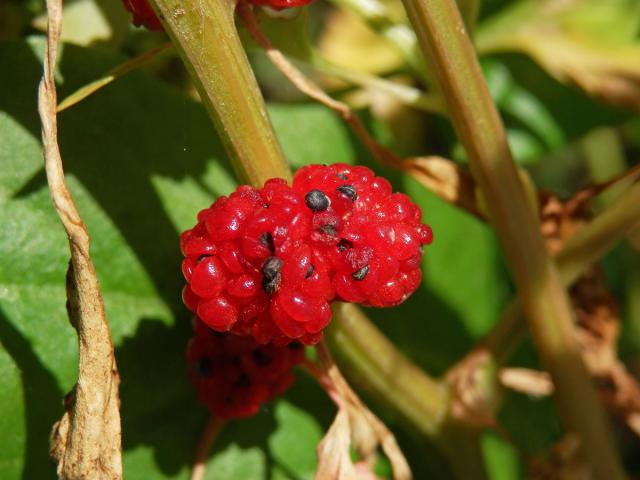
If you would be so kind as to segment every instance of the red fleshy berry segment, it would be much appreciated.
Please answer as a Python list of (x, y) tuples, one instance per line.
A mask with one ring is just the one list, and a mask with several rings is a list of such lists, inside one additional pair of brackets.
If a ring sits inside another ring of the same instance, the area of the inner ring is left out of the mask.
[(308, 246), (312, 215), (301, 196), (297, 194), (282, 179), (269, 180), (261, 190), (243, 186), (228, 197), (221, 197), (210, 208), (198, 213), (199, 224), (181, 235), (181, 248), (186, 257), (183, 263), (183, 272), (189, 284), (183, 295), (186, 305), (214, 330), (221, 332), (230, 331), (238, 335), (251, 335), (261, 343), (276, 341), (281, 344), (297, 339), (307, 344), (315, 343), (321, 338), (318, 334), (330, 319), (329, 301), (334, 297), (334, 290), (323, 259)]
[(285, 346), (259, 345), (253, 338), (217, 333), (209, 329), (201, 322), (196, 320), (194, 335), (189, 344), (187, 351), (187, 360), (190, 376), (197, 391), (199, 399), (216, 416), (223, 419), (247, 417), (256, 414), (264, 403), (283, 393), (293, 383), (292, 367), (304, 359), (304, 350), (301, 344), (293, 343)]
[(314, 165), (302, 168), (296, 174), (291, 187), (282, 179), (269, 179), (261, 190), (243, 185), (228, 197), (221, 197), (209, 208), (198, 213), (198, 225), (181, 235), (181, 248), (184, 254), (183, 273), (189, 284), (182, 293), (185, 304), (213, 330), (253, 337), (257, 342), (283, 345), (293, 340), (306, 344), (318, 343), (331, 317), (330, 302), (336, 299), (380, 307), (398, 305), (417, 289), (421, 279), (422, 248), (432, 242), (432, 230), (421, 222), (422, 215), (419, 208), (405, 194), (393, 193), (390, 183), (365, 167), (336, 164), (329, 166)]
[(337, 297), (342, 300), (380, 307), (396, 305), (405, 300), (419, 286), (419, 272), (423, 246), (432, 242), (432, 232), (428, 226), (420, 223), (422, 215), (419, 208), (406, 195), (393, 192), (388, 180), (376, 176), (366, 167), (335, 164), (328, 166), (310, 166), (300, 169), (294, 177), (293, 189), (301, 194), (314, 190), (326, 196), (328, 207), (315, 212), (312, 222), (311, 245), (320, 250), (327, 259)]
[(160, 31), (163, 30), (163, 26), (147, 0), (123, 0), (123, 3), (126, 9), (133, 14), (133, 23), (137, 26), (144, 26), (150, 30)]

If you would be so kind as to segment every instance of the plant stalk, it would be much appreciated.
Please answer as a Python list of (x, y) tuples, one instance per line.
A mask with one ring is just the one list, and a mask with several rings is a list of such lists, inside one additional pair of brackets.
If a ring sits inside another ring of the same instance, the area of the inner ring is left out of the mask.
[(430, 378), (404, 356), (370, 321), (361, 309), (350, 303), (336, 303), (333, 307), (334, 320), (326, 331), (327, 340), (336, 359), (352, 382), (382, 403), (400, 417), (403, 422), (428, 437), (433, 438), (437, 437), (447, 417), (449, 408), (449, 389), (444, 383)]
[(403, 0), (408, 16), (416, 31), (420, 46), (447, 102), (452, 122), (463, 145), (467, 151), (472, 172), (486, 200), (490, 217), (503, 247), (538, 351), (556, 386), (556, 401), (567, 429), (580, 436), (584, 457), (596, 479), (623, 479), (624, 474), (615, 450), (606, 418), (580, 354), (574, 331), (569, 301), (556, 269), (547, 252), (541, 236), (539, 224), (527, 199), (508, 146), (503, 125), (489, 94), (473, 47), (466, 33), (464, 24), (454, 0)]
[(276, 176), (289, 179), (291, 175), (267, 113), (262, 96), (237, 32), (234, 20), (235, 0), (150, 0), (170, 37), (182, 58), (206, 109), (213, 122), (239, 178), (244, 181), (260, 186), (268, 179)]
[[(635, 229), (640, 227), (640, 183), (636, 183), (626, 192), (605, 210), (575, 233), (567, 242), (556, 256), (555, 260), (563, 286), (568, 287), (592, 264), (598, 261), (618, 243), (626, 237)], [(482, 342), (499, 362), (504, 362), (510, 353), (525, 333), (525, 325), (521, 323), (522, 311), (521, 305), (518, 300), (514, 300), (509, 303), (495, 327)]]

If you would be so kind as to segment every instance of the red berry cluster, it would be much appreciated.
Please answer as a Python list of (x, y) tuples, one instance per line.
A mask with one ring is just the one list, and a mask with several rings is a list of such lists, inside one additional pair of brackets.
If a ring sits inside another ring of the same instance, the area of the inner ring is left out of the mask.
[[(163, 26), (147, 0), (122, 0), (126, 9), (133, 14), (133, 23), (137, 26), (144, 26), (150, 30), (160, 31), (163, 30)], [(310, 3), (314, 0), (247, 0), (248, 3), (259, 6), (266, 6), (278, 10), (294, 7), (299, 7)]]
[(261, 345), (251, 338), (215, 332), (201, 322), (196, 320), (194, 327), (194, 335), (189, 344), (187, 351), (187, 359), (190, 377), (198, 392), (200, 401), (206, 405), (214, 416), (224, 419), (249, 417), (259, 412), (262, 404), (283, 393), (293, 382), (292, 367), (304, 359), (304, 347), (295, 341), (287, 346)]
[(252, 337), (260, 344), (286, 345), (294, 339), (306, 344), (316, 344), (322, 337), (322, 331), (330, 321), (331, 314), (329, 302), (339, 300), (380, 307), (398, 305), (414, 292), (422, 279), (420, 267), (423, 246), (432, 240), (431, 228), (421, 223), (421, 211), (405, 194), (392, 193), (391, 184), (365, 167), (336, 164), (329, 166), (312, 165), (298, 170), (290, 187), (281, 179), (268, 180), (261, 190), (243, 185), (228, 197), (221, 197), (209, 208), (198, 213), (198, 225), (182, 234), (183, 272), (188, 284), (184, 287), (183, 298), (186, 306), (213, 330)]

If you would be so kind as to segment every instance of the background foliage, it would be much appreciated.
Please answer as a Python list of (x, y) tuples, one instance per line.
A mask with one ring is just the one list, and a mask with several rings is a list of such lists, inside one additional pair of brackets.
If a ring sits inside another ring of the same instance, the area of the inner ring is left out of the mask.
[[(60, 115), (60, 143), (68, 181), (92, 239), (92, 254), (103, 292), (122, 379), (121, 388), (125, 477), (130, 478), (187, 478), (196, 440), (208, 417), (185, 377), (184, 348), (190, 333), (189, 316), (182, 305), (178, 233), (194, 224), (196, 212), (235, 187), (235, 180), (202, 106), (197, 102), (175, 55), (167, 54), (95, 94)], [(76, 335), (66, 319), (64, 277), (68, 260), (67, 241), (52, 208), (44, 176), (35, 91), (42, 71), (42, 3), (11, 0), (0, 7), (0, 117), (0, 383), (0, 478), (55, 478), (54, 467), (46, 461), (50, 427), (62, 412), (62, 400), (75, 381), (77, 365)], [(271, 99), (270, 114), (288, 159), (296, 167), (309, 163), (361, 162), (390, 177), (396, 189), (409, 193), (421, 207), (436, 236), (424, 259), (425, 283), (408, 302), (397, 308), (369, 312), (382, 330), (416, 363), (433, 374), (441, 374), (492, 327), (513, 292), (494, 233), (480, 221), (436, 198), (408, 176), (377, 166), (339, 118), (323, 107), (310, 103), (288, 89), (258, 53), (251, 54), (261, 82)], [(491, 47), (518, 29), (511, 12), (530, 2), (484, 1), (476, 31), (486, 77), (505, 120), (516, 157), (529, 170), (538, 185), (565, 195), (588, 183), (601, 170), (616, 170), (608, 158), (588, 158), (583, 147), (595, 128), (614, 128), (625, 158), (637, 161), (640, 119), (631, 109), (608, 106), (565, 83), (565, 74), (521, 54), (523, 49)], [(251, 420), (229, 423), (214, 448), (209, 470), (218, 479), (310, 479), (315, 467), (315, 448), (331, 420), (333, 408), (320, 389), (301, 372), (295, 388)], [(128, 19), (116, 0), (68, 1), (58, 76), (60, 99), (100, 76), (125, 59), (161, 42), (163, 36), (128, 27)], [(438, 153), (465, 162), (460, 146), (441, 117), (392, 104), (347, 85), (324, 79), (325, 86), (354, 104), (378, 137), (400, 153)], [(510, 444), (491, 432), (484, 435), (483, 447), (491, 479), (517, 478), (523, 470), (517, 452), (535, 455), (560, 438), (560, 427), (550, 400), (509, 394), (499, 417), (514, 443)], [(609, 17), (600, 2), (583, 2), (582, 10), (558, 22), (569, 22), (581, 49), (604, 46), (638, 60), (638, 22), (630, 25), (637, 1), (607, 2)], [(624, 245), (606, 259), (608, 278), (624, 314), (623, 355), (631, 369), (639, 367), (640, 327), (638, 260), (632, 249)], [(377, 411), (397, 433), (417, 478), (448, 478), (448, 467), (435, 451), (414, 438), (383, 411)], [(329, 27), (359, 20), (327, 5), (317, 5), (309, 12), (317, 50), (336, 63), (348, 61), (331, 55), (341, 38)], [(350, 68), (414, 83), (420, 81), (393, 51), (382, 49), (363, 65), (356, 41), (347, 51)], [(619, 438), (630, 467), (640, 444), (620, 426)], [(532, 347), (525, 343), (511, 361), (516, 365), (537, 366)]]

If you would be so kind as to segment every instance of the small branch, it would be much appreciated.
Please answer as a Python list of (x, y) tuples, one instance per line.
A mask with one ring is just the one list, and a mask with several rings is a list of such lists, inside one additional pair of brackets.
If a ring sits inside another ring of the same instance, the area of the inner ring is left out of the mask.
[(242, 181), (260, 186), (269, 178), (278, 177), (289, 179), (290, 173), (266, 110), (265, 104), (237, 32), (234, 20), (235, 0), (150, 0), (171, 40), (182, 58), (203, 103), (220, 136), (236, 172)]
[(225, 421), (212, 415), (206, 426), (198, 443), (194, 463), (190, 480), (202, 480), (205, 474), (207, 461), (212, 445), (222, 429), (225, 423)]
[(119, 65), (112, 69), (104, 76), (95, 80), (75, 91), (58, 104), (57, 113), (59, 113), (82, 101), (119, 78), (155, 58), (161, 53), (172, 47), (172, 43), (168, 42), (159, 46), (149, 50)]
[(540, 397), (550, 395), (553, 391), (553, 384), (548, 373), (524, 368), (503, 368), (499, 373), (499, 382), (506, 388), (536, 397)]
[(505, 131), (487, 88), (473, 47), (466, 33), (464, 24), (454, 0), (402, 0), (416, 32), (420, 46), (434, 73), (448, 106), (450, 117), (460, 139), (468, 154), (471, 170), (485, 198), (490, 218), (501, 242), (538, 351), (556, 386), (556, 400), (566, 427), (580, 436), (583, 451), (596, 478), (623, 479), (624, 473), (615, 450), (608, 423), (580, 354), (575, 336), (569, 300), (543, 242), (538, 221), (530, 205), (508, 146)]
[(62, 479), (94, 478), (99, 479), (122, 479), (121, 448), (121, 434), (118, 391), (119, 378), (108, 324), (96, 274), (89, 254), (90, 242), (88, 233), (65, 182), (62, 161), (57, 141), (57, 120), (56, 113), (57, 97), (54, 72), (61, 29), (62, 9), (62, 0), (47, 0), (48, 31), (44, 65), (44, 74), (39, 89), (39, 112), (41, 120), (46, 174), (52, 200), (69, 239), (71, 261), (67, 276), (68, 318), (77, 331), (79, 340), (79, 370), (77, 384), (65, 400), (66, 411), (61, 420), (54, 425), (51, 439), (50, 454), (57, 464), (58, 477)]
[(376, 159), (382, 163), (392, 165), (402, 163), (400, 159), (388, 149), (380, 144), (370, 135), (360, 119), (347, 104), (334, 99), (324, 92), (317, 84), (307, 77), (284, 56), (281, 51), (273, 47), (271, 43), (259, 27), (251, 6), (241, 1), (238, 5), (238, 14), (244, 22), (248, 30), (257, 43), (264, 49), (266, 54), (279, 71), (301, 91), (313, 99), (319, 102), (339, 114), (361, 140)]
[(417, 157), (404, 160), (376, 141), (369, 133), (359, 118), (346, 103), (335, 100), (320, 88), (317, 84), (307, 77), (277, 49), (272, 44), (259, 27), (251, 6), (242, 1), (238, 6), (238, 12), (255, 41), (261, 46), (276, 68), (302, 92), (340, 115), (360, 139), (378, 162), (408, 173), (442, 199), (459, 206), (475, 216), (482, 216), (475, 202), (474, 185), (468, 173), (452, 162), (441, 157)]
[[(591, 265), (599, 260), (618, 243), (640, 226), (640, 211), (637, 207), (640, 203), (640, 183), (636, 183), (605, 210), (583, 227), (578, 230), (564, 245), (555, 258), (562, 283), (565, 287), (569, 286)], [(481, 346), (489, 349), (497, 360), (502, 362), (519, 342), (525, 333), (525, 324), (521, 323), (522, 310), (520, 302), (516, 300), (512, 300), (505, 309), (496, 325), (483, 341)]]

